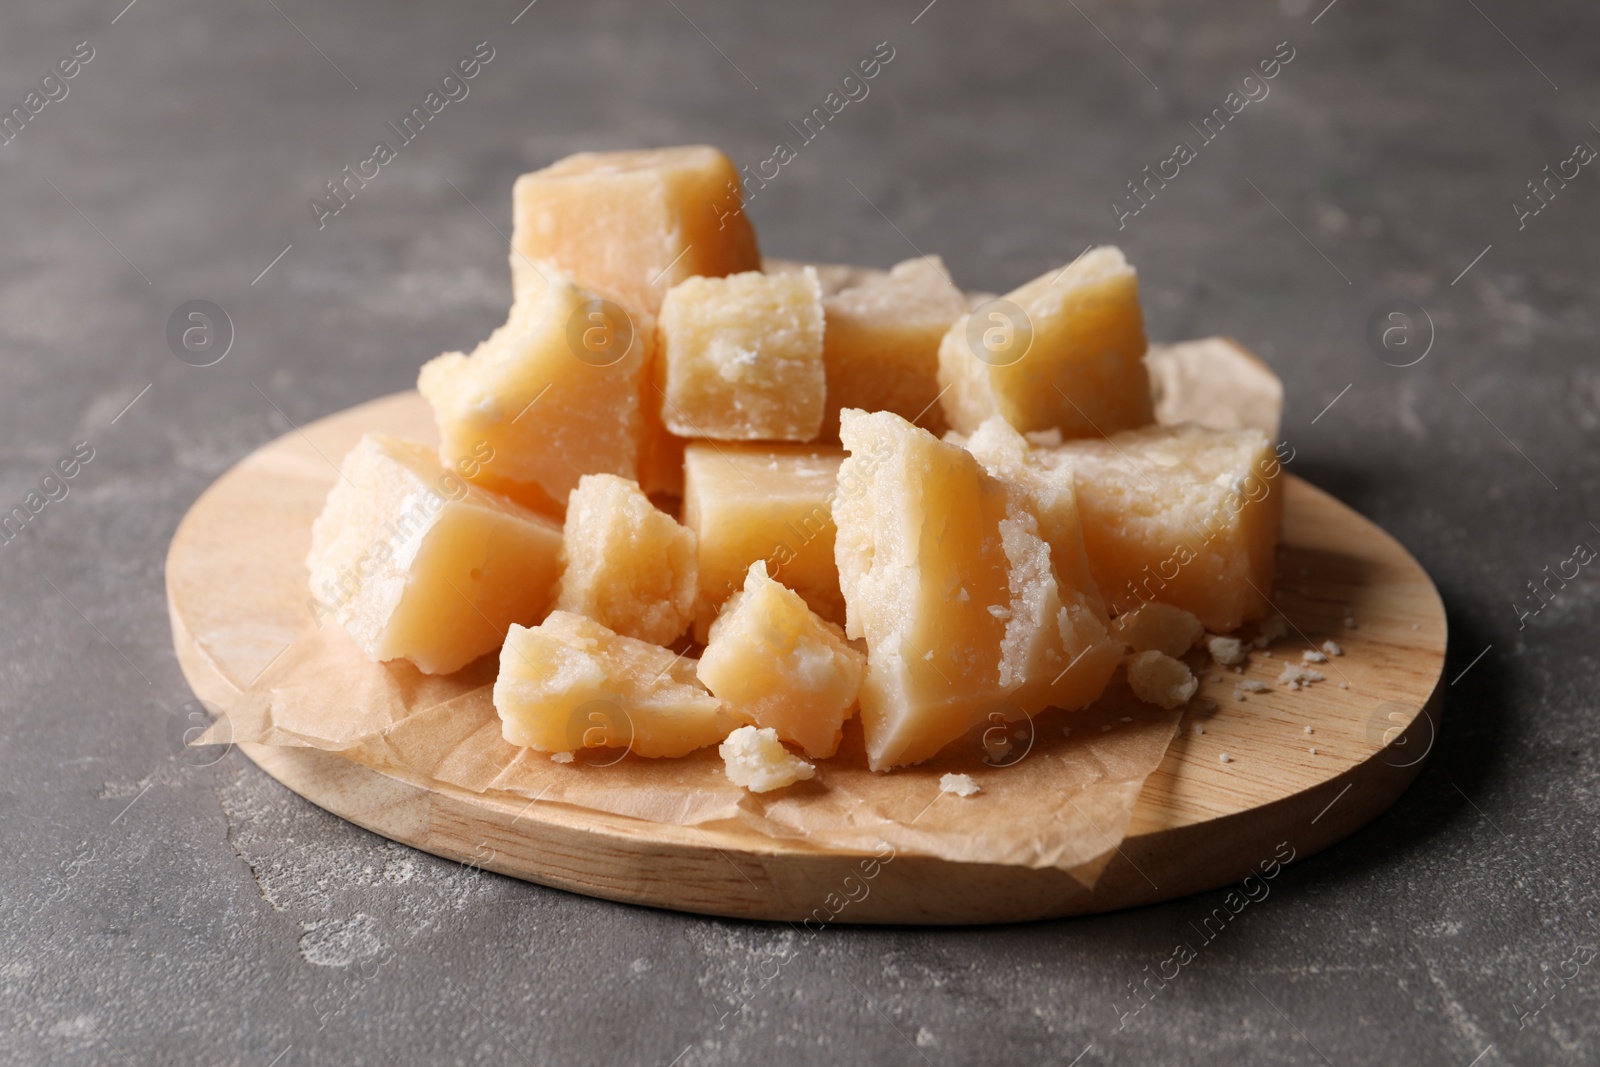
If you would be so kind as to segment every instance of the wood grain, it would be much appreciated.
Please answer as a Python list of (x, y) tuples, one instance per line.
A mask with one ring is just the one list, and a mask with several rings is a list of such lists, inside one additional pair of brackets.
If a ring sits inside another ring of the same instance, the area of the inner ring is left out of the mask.
[[(1285, 478), (1286, 517), (1276, 596), (1294, 630), (1253, 673), (1333, 637), (1347, 653), (1317, 666), (1329, 680), (1297, 692), (1280, 686), (1236, 700), (1231, 670), (1208, 670), (1178, 737), (1142, 793), (1126, 838), (1091, 891), (1061, 871), (825, 850), (748, 833), (700, 830), (467, 791), (361, 765), (326, 751), (241, 744), (248, 757), (293, 791), (354, 823), (423, 850), (523, 879), (603, 898), (708, 914), (801, 922), (946, 924), (1006, 922), (1103, 911), (1168, 899), (1237, 881), (1290, 851), (1302, 858), (1353, 832), (1390, 805), (1420, 769), (1437, 731), (1447, 624), (1437, 592), (1417, 562), (1384, 531), (1321, 491), (1291, 476)], [(428, 440), (434, 437), (425, 404), (412, 392), (358, 406), (278, 439), (232, 468), (199, 499), (176, 532), (167, 560), (168, 598), (178, 660), (198, 696), (226, 710), (305, 624), (305, 605), (260, 595), (292, 573), (302, 584), (305, 537), (292, 517), (316, 514), (339, 458), (368, 429)]]

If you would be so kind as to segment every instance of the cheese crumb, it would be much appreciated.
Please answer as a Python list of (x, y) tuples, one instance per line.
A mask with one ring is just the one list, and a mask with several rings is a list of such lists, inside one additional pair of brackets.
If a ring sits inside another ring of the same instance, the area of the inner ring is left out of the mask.
[(1128, 660), (1127, 673), (1129, 685), (1140, 700), (1157, 705), (1170, 710), (1179, 706), (1193, 697), (1198, 687), (1198, 681), (1183, 662), (1158, 651), (1147, 651), (1135, 654)]
[(1304, 728), (1304, 733), (1309, 735), (1314, 733), (1313, 727), (1307, 724)]
[(939, 785), (941, 793), (953, 794), (964, 798), (972, 796), (980, 792), (981, 788), (971, 776), (966, 774), (946, 773), (941, 777)]
[(1235, 699), (1241, 701), (1246, 699), (1245, 694), (1264, 692), (1270, 687), (1258, 679), (1246, 679), (1239, 683), (1234, 690)]
[(1232, 757), (1226, 753), (1222, 753), (1218, 756), (1221, 763), (1228, 763), (1232, 762)]
[(774, 729), (744, 726), (732, 731), (719, 747), (728, 780), (755, 793), (764, 793), (815, 777), (815, 767), (786, 750)]
[(1324, 641), (1321, 647), (1323, 652), (1330, 656), (1342, 656), (1344, 653), (1341, 647), (1334, 640), (1330, 639)]
[(1325, 680), (1325, 676), (1319, 672), (1312, 669), (1291, 663), (1285, 665), (1277, 680), (1280, 685), (1287, 685), (1290, 689), (1296, 690), (1307, 687), (1313, 683)]
[(1195, 724), (1195, 731), (1196, 735), (1204, 735), (1205, 731), (1204, 726), (1200, 724)]
[(1317, 650), (1304, 650), (1302, 653), (1302, 661), (1310, 663), (1326, 663), (1328, 658), (1323, 652)]
[(1316, 747), (1309, 747), (1309, 754), (1313, 755), (1317, 755), (1318, 751)]
[(1207, 648), (1215, 662), (1224, 666), (1233, 666), (1244, 662), (1244, 644), (1238, 637), (1212, 635), (1208, 635), (1206, 639)]
[(567, 764), (574, 762), (574, 754), (570, 751), (553, 752), (550, 757), (551, 761), (556, 763)]

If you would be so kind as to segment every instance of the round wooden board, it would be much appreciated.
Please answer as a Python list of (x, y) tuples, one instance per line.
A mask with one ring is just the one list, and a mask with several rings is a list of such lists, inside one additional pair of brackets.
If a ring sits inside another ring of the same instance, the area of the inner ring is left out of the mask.
[[(1236, 702), (1231, 671), (1206, 672), (1200, 693), (1216, 710), (1190, 712), (1156, 772), (1147, 780), (1122, 843), (1091, 890), (1060, 869), (965, 863), (901, 853), (861, 874), (872, 857), (744, 832), (693, 829), (468, 790), (366, 766), (323, 750), (243, 744), (238, 746), (270, 775), (315, 804), (386, 837), (444, 857), (591, 896), (714, 915), (792, 921), (925, 924), (1005, 922), (1092, 913), (1164, 900), (1232, 883), (1290, 854), (1304, 857), (1354, 832), (1391, 804), (1418, 772), (1437, 731), (1447, 623), (1437, 591), (1416, 561), (1381, 529), (1321, 491), (1289, 475), (1276, 599), (1298, 633), (1278, 643), (1276, 655), (1299, 661), (1299, 649), (1334, 637), (1347, 653), (1319, 666), (1330, 680), (1296, 692), (1280, 686)], [(309, 530), (283, 516), (317, 513), (342, 455), (368, 430), (434, 441), (428, 409), (414, 392), (358, 406), (283, 436), (231, 468), (197, 501), (176, 532), (167, 558), (167, 586), (177, 659), (198, 697), (226, 710), (308, 621), (303, 604), (268, 604), (251, 591), (302, 581)]]

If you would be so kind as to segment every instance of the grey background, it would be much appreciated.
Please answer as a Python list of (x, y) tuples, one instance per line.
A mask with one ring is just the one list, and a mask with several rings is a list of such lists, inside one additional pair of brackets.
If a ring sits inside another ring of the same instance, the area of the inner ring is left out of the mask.
[[(97, 456), (0, 556), (0, 856), (0, 1060), (23, 1063), (872, 1063), (1566, 1064), (1600, 1062), (1600, 966), (1534, 999), (1527, 986), (1600, 942), (1596, 921), (1596, 573), (1592, 565), (1521, 629), (1513, 602), (1584, 540), (1600, 546), (1600, 374), (1595, 359), (1596, 167), (1590, 166), (1519, 232), (1511, 201), (1583, 139), (1600, 146), (1595, 6), (1486, 0), (1177, 3), (940, 2), (879, 4), (596, 3), (476, 4), (143, 1), (30, 2), (0, 13), (0, 103), (9, 109), (80, 39), (96, 57), (0, 154), (0, 498), (8, 510), (80, 441)], [(752, 165), (883, 39), (896, 50), (884, 72), (751, 206), (769, 254), (886, 265), (920, 250), (943, 253), (962, 285), (1003, 291), (1099, 242), (1117, 240), (1142, 271), (1150, 333), (1160, 340), (1229, 332), (1265, 356), (1286, 380), (1293, 468), (1389, 528), (1435, 576), (1451, 613), (1446, 725), (1423, 776), (1390, 812), (1345, 843), (1291, 868), (1121, 1031), (1130, 991), (1223, 894), (1095, 918), (985, 930), (835, 929), (805, 944), (786, 926), (711, 920), (608, 904), (475, 872), (369, 836), (288, 793), (235, 753), (201, 768), (179, 753), (189, 695), (171, 652), (161, 577), (165, 544), (188, 505), (227, 466), (296, 424), (410, 385), (422, 360), (483, 338), (505, 315), (510, 181), (575, 149), (710, 141)], [(484, 73), (319, 233), (307, 202), (483, 39), (496, 50)], [(1296, 57), (1254, 102), (1119, 234), (1109, 203), (1286, 39)], [(1425, 306), (1438, 334), (1426, 360), (1403, 371), (1382, 364), (1362, 338), (1372, 309), (1399, 297)], [(191, 298), (225, 306), (238, 335), (226, 360), (197, 370), (167, 351), (166, 317)]]

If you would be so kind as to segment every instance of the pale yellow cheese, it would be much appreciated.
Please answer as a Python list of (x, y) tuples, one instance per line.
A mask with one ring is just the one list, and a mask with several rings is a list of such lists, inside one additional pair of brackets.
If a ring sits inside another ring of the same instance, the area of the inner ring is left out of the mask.
[(682, 522), (697, 535), (699, 588), (695, 611), (695, 637), (704, 644), (718, 609), (742, 584), (752, 562), (765, 561), (768, 573), (798, 594), (822, 618), (842, 624), (845, 613), (834, 556), (835, 529), (831, 508), (844, 451), (830, 446), (696, 442), (686, 448)]
[(622, 636), (583, 616), (555, 610), (536, 628), (512, 627), (502, 649), (492, 699), (502, 721), (502, 733), (507, 743), (546, 752), (569, 752), (584, 748), (617, 748), (645, 757), (677, 757), (722, 740), (736, 724), (696, 679), (694, 660), (649, 643)]
[[(994, 714), (1017, 719), (1051, 705), (1077, 707), (1099, 695), (1109, 671), (1100, 661), (1115, 659), (1114, 645), (1080, 593), (1062, 596), (1034, 515), (1022, 494), (986, 473), (973, 456), (892, 414), (846, 409), (841, 415), (841, 438), (850, 455), (841, 466), (833, 513), (837, 525), (836, 558), (847, 607), (847, 634), (868, 643), (868, 669), (859, 700), (870, 766), (879, 770), (924, 760)], [(1098, 684), (1088, 680), (1079, 652), (1091, 652)]]
[(1171, 710), (1183, 704), (1192, 698), (1198, 687), (1198, 682), (1186, 664), (1159, 651), (1152, 650), (1137, 653), (1130, 657), (1127, 668), (1129, 686), (1140, 700)]
[(940, 343), (939, 380), (945, 414), (951, 427), (969, 434), (990, 416), (1000, 415), (1021, 431), (1059, 430), (1067, 437), (1099, 436), (1146, 425), (1153, 420), (1149, 378), (1143, 360), (1147, 347), (1135, 273), (1117, 248), (1100, 246), (1062, 269), (1052, 270), (1005, 296), (1005, 304), (986, 303), (955, 322)]
[(802, 598), (768, 576), (764, 560), (751, 563), (742, 590), (734, 594), (710, 628), (709, 640), (698, 665), (698, 677), (735, 717), (759, 727), (772, 728), (782, 740), (798, 746), (811, 758), (823, 758), (834, 755), (842, 737), (842, 724), (853, 713), (865, 666), (865, 657), (846, 643), (841, 629), (813, 614)]
[(735, 730), (719, 745), (719, 753), (724, 761), (725, 772), (730, 781), (755, 793), (765, 793), (815, 777), (815, 767), (786, 750), (774, 729), (746, 725)]
[(846, 407), (895, 412), (938, 435), (947, 428), (938, 399), (939, 345), (950, 325), (967, 312), (967, 303), (936, 255), (910, 260), (825, 298), (826, 325), (824, 347), (827, 383), (827, 408), (822, 432), (829, 441), (837, 439), (839, 410)]
[(559, 571), (561, 531), (551, 520), (468, 483), (440, 465), (434, 450), (413, 442), (368, 433), (344, 459), (325, 508), (312, 527), (312, 544), (307, 560), (311, 589), (319, 615), (333, 614), (367, 656), (375, 660), (407, 659), (427, 674), (451, 673), (499, 646), (511, 625), (536, 622), (548, 607)]
[(1150, 347), (1144, 359), (1151, 379), (1156, 421), (1166, 426), (1190, 422), (1212, 429), (1228, 430), (1255, 427), (1276, 440), (1283, 406), (1283, 385), (1271, 368), (1231, 338), (1215, 337)]
[(1100, 696), (1123, 657), (1123, 648), (1108, 632), (1105, 612), (1097, 600), (1061, 581), (1051, 561), (1051, 545), (1041, 538), (1036, 519), (1026, 500), (1013, 493), (1008, 516), (998, 527), (1009, 567), (1008, 583), (1011, 599), (1000, 667), (1000, 684), (1010, 689), (1005, 700), (1008, 707), (1028, 717), (1050, 707), (1071, 710), (1082, 709)]
[(697, 588), (696, 539), (694, 533), (652, 505), (634, 482), (611, 475), (585, 475), (569, 497), (563, 540), (563, 570), (557, 589), (555, 608), (588, 616), (621, 634), (664, 646), (683, 633), (691, 618)]
[[(548, 269), (550, 284), (529, 289), (513, 306), (508, 321), (469, 356), (456, 352), (443, 354), (422, 367), (417, 386), (432, 408), (441, 438), (441, 454), (447, 465), (460, 466), (472, 481), (557, 515), (582, 475), (597, 472), (635, 478), (643, 428), (640, 404), (653, 338), (653, 324)], [(486, 448), (493, 454), (490, 460), (473, 462)]]
[(1150, 601), (1169, 604), (1194, 614), (1209, 631), (1225, 633), (1269, 612), (1283, 502), (1280, 464), (1267, 437), (1259, 430), (1216, 431), (1187, 426), (1153, 427), (1121, 433), (1107, 440), (1072, 441), (1037, 453), (1048, 464), (1073, 474), (1089, 562), (1103, 596), (1114, 613), (1127, 613)]
[(647, 315), (656, 313), (667, 290), (685, 278), (698, 275), (715, 276), (761, 269), (755, 233), (743, 209), (738, 172), (724, 154), (706, 145), (646, 150), (578, 153), (517, 179), (513, 191), (512, 273), (516, 293), (538, 286), (546, 262)]
[(774, 275), (752, 272), (720, 278), (689, 278), (669, 291), (661, 307), (656, 381), (661, 393), (661, 419), (668, 430), (681, 436), (731, 440), (808, 441), (816, 437), (822, 425), (825, 385), (823, 350), (824, 318), (821, 290), (814, 271), (806, 270), (796, 274)]
[(974, 455), (990, 474), (1014, 485), (1025, 495), (1038, 520), (1040, 535), (1049, 543), (1055, 572), (1062, 586), (1082, 593), (1093, 610), (1104, 620), (1107, 609), (1089, 566), (1074, 484), (1070, 472), (1057, 470), (1035, 452), (1035, 446), (1001, 417), (995, 416), (982, 423), (964, 442), (964, 447)]

